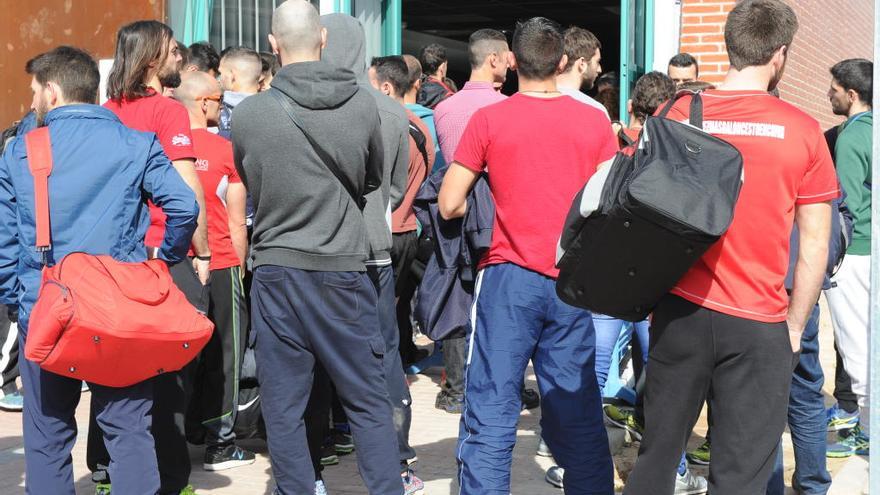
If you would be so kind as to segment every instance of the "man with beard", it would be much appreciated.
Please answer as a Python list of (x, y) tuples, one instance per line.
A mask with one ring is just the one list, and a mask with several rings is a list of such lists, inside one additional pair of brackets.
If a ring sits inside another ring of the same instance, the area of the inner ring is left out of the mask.
[[(107, 83), (108, 100), (104, 106), (113, 112), (126, 126), (141, 131), (155, 133), (172, 165), (195, 194), (199, 204), (198, 226), (192, 238), (192, 249), (195, 255), (191, 262), (179, 263), (171, 267), (172, 278), (192, 304), (201, 310), (205, 309), (205, 286), (209, 276), (211, 253), (208, 243), (203, 191), (194, 167), (194, 153), (188, 113), (181, 103), (161, 95), (164, 88), (180, 86), (180, 58), (171, 28), (157, 21), (137, 21), (121, 28), (118, 33), (115, 59)], [(192, 493), (188, 481), (191, 468), (184, 430), (184, 415), (187, 406), (188, 392), (187, 367), (178, 372), (161, 374), (154, 381), (155, 392), (152, 432), (156, 441), (156, 450), (161, 482), (160, 494)], [(111, 460), (97, 434), (97, 426), (92, 422), (90, 429), (88, 463), (98, 487), (98, 493), (107, 493), (110, 489), (106, 468)], [(150, 202), (151, 224), (145, 239), (148, 255), (155, 256), (166, 228), (166, 217)], [(243, 455), (237, 451), (230, 455)]]
[(581, 102), (601, 110), (607, 117), (608, 113), (606, 108), (599, 102), (582, 92), (582, 90), (591, 90), (597, 78), (602, 71), (601, 63), (601, 44), (593, 33), (580, 27), (572, 26), (564, 31), (564, 47), (567, 58), (567, 64), (564, 70), (556, 77), (557, 87), (559, 91)]
[[(48, 128), (51, 138), (51, 153), (55, 166), (49, 181), (51, 192), (51, 250), (40, 252), (34, 245), (35, 192), (25, 140), (19, 136), (11, 142), (0, 163), (0, 302), (19, 311), (19, 345), (24, 348), (30, 317), (41, 283), (41, 267), (59, 262), (66, 255), (76, 251), (107, 255), (124, 262), (140, 262), (147, 259), (147, 251), (141, 240), (149, 225), (143, 196), (151, 197), (167, 216), (168, 228), (162, 233), (157, 256), (171, 264), (184, 258), (195, 224), (197, 209), (195, 197), (173, 169), (154, 135), (125, 128), (111, 112), (95, 105), (100, 77), (97, 64), (86, 52), (64, 45), (32, 59), (26, 65), (34, 95), (32, 107), (37, 113), (37, 125)], [(34, 362), (25, 359), (19, 363), (24, 387), (23, 435), (25, 448), (26, 494), (74, 495), (74, 485), (71, 452), (77, 437), (75, 410), (80, 398), (81, 381), (44, 371)], [(150, 426), (154, 387), (150, 379), (128, 387), (115, 388), (90, 383), (92, 407), (114, 461), (110, 469), (114, 477), (116, 494), (155, 495), (160, 485)]]
[[(698, 260), (653, 311), (644, 405), (646, 422), (639, 455), (624, 492), (628, 495), (672, 495), (679, 453), (684, 449), (710, 389), (709, 403), (713, 418), (709, 493), (750, 494), (765, 493), (786, 423), (792, 372), (805, 328), (819, 297), (827, 263), (831, 226), (831, 201), (840, 196), (833, 164), (818, 122), (801, 110), (769, 94), (781, 81), (798, 24), (794, 10), (780, 0), (743, 0), (730, 13), (725, 24), (725, 41), (731, 65), (721, 89), (702, 92), (703, 130), (727, 141), (741, 153), (745, 177), (731, 224), (725, 235)], [(795, 221), (798, 227), (798, 246), (791, 292), (787, 295), (784, 281), (788, 272), (791, 230)], [(668, 117), (679, 122), (688, 119), (691, 97), (683, 97), (674, 106)]]

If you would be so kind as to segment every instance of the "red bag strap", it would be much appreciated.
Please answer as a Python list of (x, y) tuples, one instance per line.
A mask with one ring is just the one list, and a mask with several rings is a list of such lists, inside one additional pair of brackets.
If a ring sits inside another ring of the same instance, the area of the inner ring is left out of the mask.
[(49, 214), (48, 178), (52, 171), (53, 165), (50, 136), (48, 127), (41, 127), (28, 132), (25, 136), (25, 141), (29, 167), (34, 179), (34, 194), (36, 221), (36, 251), (46, 252), (51, 248)]

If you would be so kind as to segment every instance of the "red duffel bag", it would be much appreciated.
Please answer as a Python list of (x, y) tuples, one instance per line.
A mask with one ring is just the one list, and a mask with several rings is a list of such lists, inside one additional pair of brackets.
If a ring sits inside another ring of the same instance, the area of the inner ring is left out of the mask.
[[(154, 260), (137, 263), (122, 263), (108, 256), (96, 256), (84, 253), (70, 253), (54, 266), (44, 268), (40, 293), (30, 315), (24, 356), (50, 372), (111, 387), (129, 386), (163, 373), (178, 370), (194, 359), (209, 340), (214, 327), (208, 318), (195, 309), (176, 286), (164, 261)], [(30, 168), (34, 176), (38, 250), (45, 251), (49, 246), (47, 181), (52, 167), (48, 130), (45, 126), (25, 136)]]

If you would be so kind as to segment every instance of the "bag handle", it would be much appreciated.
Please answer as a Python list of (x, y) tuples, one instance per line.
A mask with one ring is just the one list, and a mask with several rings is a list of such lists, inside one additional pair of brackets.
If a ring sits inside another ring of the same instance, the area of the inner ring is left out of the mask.
[(681, 90), (673, 98), (669, 100), (658, 115), (656, 117), (666, 118), (669, 112), (678, 100), (686, 96), (691, 95), (692, 97), (689, 110), (689, 123), (695, 127), (702, 129), (703, 127), (703, 104), (700, 92), (696, 92), (687, 90)]
[(51, 249), (51, 240), (49, 211), (48, 180), (53, 168), (53, 161), (51, 149), (51, 141), (48, 127), (41, 127), (28, 132), (25, 136), (25, 141), (29, 167), (34, 180), (34, 195), (36, 231), (36, 250), (44, 254), (44, 264), (45, 262), (45, 253)]
[(317, 143), (297, 116), (287, 97), (273, 87), (268, 91), (276, 100), (295, 126), (299, 129), (309, 142), (324, 164), (343, 186), (359, 209), (363, 210), (366, 205), (361, 189), (352, 184), (347, 177), (343, 174), (335, 160)]
[(121, 293), (131, 300), (150, 305), (156, 305), (162, 303), (169, 297), (171, 280), (166, 267), (164, 271), (159, 266), (166, 265), (164, 261), (156, 259), (138, 263), (146, 267), (155, 275), (157, 283), (156, 291), (152, 293), (144, 287), (142, 281), (137, 286), (130, 280), (132, 272), (129, 268), (117, 263), (105, 263), (101, 256), (92, 256), (96, 260), (114, 282)]

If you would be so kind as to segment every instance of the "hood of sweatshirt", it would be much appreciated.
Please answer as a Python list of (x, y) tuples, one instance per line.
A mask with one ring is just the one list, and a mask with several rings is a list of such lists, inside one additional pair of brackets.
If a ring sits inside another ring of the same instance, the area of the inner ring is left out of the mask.
[(286, 65), (278, 72), (271, 82), (271, 86), (284, 93), (302, 107), (315, 110), (334, 108), (349, 100), (358, 90), (358, 84), (354, 73), (350, 70), (322, 61), (304, 62)]
[(223, 94), (223, 103), (231, 109), (235, 108), (242, 100), (255, 93), (247, 93), (232, 91), (225, 91)]
[(352, 71), (360, 82), (368, 82), (367, 77), (366, 56), (365, 35), (363, 27), (359, 20), (349, 15), (336, 13), (321, 16), (321, 21), (327, 32), (327, 42), (322, 54), (322, 60), (332, 64)]

